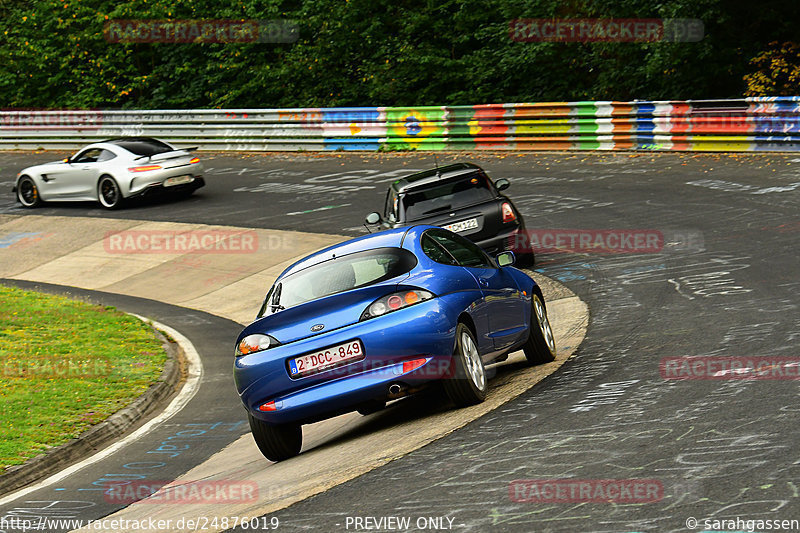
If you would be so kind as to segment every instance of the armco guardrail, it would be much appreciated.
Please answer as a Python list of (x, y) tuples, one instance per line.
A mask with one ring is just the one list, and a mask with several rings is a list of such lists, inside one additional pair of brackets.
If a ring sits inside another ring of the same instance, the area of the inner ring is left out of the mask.
[(450, 106), (212, 110), (24, 110), (0, 112), (0, 149), (75, 149), (87, 143), (111, 137), (137, 135), (158, 137), (180, 146), (198, 146), (204, 150), (241, 151), (351, 150), (406, 149), (433, 150), (655, 150), (724, 151), (800, 151), (800, 97), (762, 97), (732, 100), (600, 102), (591, 101)]

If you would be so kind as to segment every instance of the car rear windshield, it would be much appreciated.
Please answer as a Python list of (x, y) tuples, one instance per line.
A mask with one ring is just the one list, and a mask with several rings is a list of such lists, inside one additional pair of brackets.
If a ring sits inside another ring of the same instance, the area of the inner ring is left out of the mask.
[(150, 156), (162, 153), (173, 151), (174, 149), (165, 143), (155, 139), (137, 139), (133, 140), (122, 140), (112, 141), (112, 142), (134, 154), (140, 156)]
[(429, 217), (493, 199), (494, 194), (490, 187), (487, 175), (478, 173), (441, 182), (436, 182), (422, 188), (415, 189), (405, 194), (402, 201), (405, 214), (405, 220), (410, 221)]
[(258, 316), (263, 316), (310, 301), (352, 289), (380, 282), (409, 272), (417, 264), (417, 259), (410, 251), (398, 248), (380, 248), (350, 254), (332, 259), (301, 270), (282, 279), (272, 287)]

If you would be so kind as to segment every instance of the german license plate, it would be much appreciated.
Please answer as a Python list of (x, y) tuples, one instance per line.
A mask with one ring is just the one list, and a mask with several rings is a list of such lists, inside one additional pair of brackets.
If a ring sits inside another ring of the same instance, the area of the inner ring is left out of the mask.
[(356, 361), (364, 358), (364, 350), (359, 340), (353, 340), (346, 343), (335, 346), (316, 352), (297, 357), (289, 360), (289, 369), (291, 377), (296, 378), (317, 373), (346, 364), (350, 362)]
[(180, 176), (168, 178), (164, 181), (163, 186), (166, 187), (179, 185), (191, 182), (195, 179), (190, 175), (184, 175)]
[(477, 218), (474, 218), (442, 226), (445, 229), (449, 230), (453, 232), (462, 232), (471, 229), (478, 228), (478, 223)]

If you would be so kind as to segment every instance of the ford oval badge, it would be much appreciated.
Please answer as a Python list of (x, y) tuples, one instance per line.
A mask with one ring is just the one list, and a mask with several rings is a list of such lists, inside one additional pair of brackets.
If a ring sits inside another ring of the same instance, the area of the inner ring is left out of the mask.
[(311, 327), (311, 331), (313, 332), (317, 332), (320, 331), (325, 328), (324, 324), (316, 324)]

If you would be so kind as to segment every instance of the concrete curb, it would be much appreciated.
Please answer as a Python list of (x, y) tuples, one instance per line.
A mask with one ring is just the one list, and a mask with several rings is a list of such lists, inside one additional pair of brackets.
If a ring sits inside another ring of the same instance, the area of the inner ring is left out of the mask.
[(184, 379), (185, 369), (185, 360), (183, 350), (178, 343), (166, 337), (162, 332), (154, 328), (169, 357), (156, 383), (152, 384), (144, 393), (126, 407), (118, 411), (105, 420), (93, 426), (77, 437), (42, 454), (32, 458), (20, 465), (13, 466), (0, 476), (0, 496), (10, 493), (53, 474), (74, 463), (94, 453), (131, 428), (147, 416), (151, 414), (168, 398), (179, 389)]

